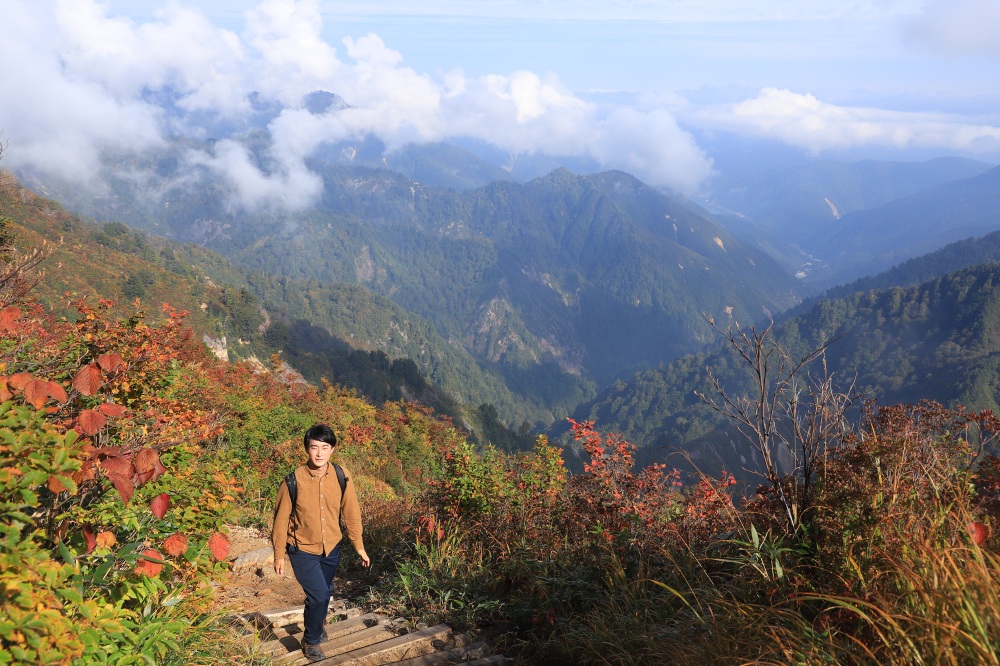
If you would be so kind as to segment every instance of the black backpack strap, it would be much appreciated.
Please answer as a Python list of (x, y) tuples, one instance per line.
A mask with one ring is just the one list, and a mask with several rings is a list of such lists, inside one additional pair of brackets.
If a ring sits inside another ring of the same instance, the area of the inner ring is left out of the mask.
[(348, 479), (345, 475), (343, 470), (339, 464), (334, 463), (335, 470), (342, 493), (342, 499), (343, 501), (343, 496), (346, 492), (346, 487)]
[(297, 503), (297, 483), (294, 470), (284, 478), (288, 492), (292, 507), (292, 512), (294, 513)]

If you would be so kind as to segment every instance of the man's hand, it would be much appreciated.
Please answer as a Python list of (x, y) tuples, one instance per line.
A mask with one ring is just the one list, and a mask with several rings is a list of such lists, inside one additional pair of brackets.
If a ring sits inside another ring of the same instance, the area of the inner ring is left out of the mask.
[(284, 571), (285, 559), (279, 559), (274, 561), (274, 569), (275, 573), (279, 576), (284, 576)]
[(362, 566), (366, 568), (370, 567), (371, 563), (370, 559), (365, 550), (366, 549), (358, 549), (357, 552), (362, 561)]

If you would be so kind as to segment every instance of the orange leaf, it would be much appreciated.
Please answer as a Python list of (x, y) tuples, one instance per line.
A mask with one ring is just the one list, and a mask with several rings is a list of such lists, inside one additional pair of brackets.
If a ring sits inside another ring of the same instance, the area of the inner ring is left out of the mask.
[(82, 483), (83, 481), (92, 480), (97, 477), (94, 469), (94, 465), (92, 460), (87, 459), (83, 461), (81, 469), (71, 474), (70, 477), (78, 484)]
[(9, 387), (13, 390), (22, 390), (26, 384), (35, 378), (29, 373), (23, 372), (19, 372), (10, 376), (7, 381)]
[(55, 476), (50, 476), (47, 482), (47, 486), (51, 492), (58, 494), (59, 493), (67, 490), (64, 484)]
[(112, 532), (106, 531), (100, 531), (95, 538), (96, 547), (101, 548), (107, 548), (109, 549), (117, 543), (116, 535)]
[(97, 358), (97, 363), (105, 372), (113, 372), (123, 364), (123, 358), (118, 352), (100, 354)]
[(12, 392), (8, 389), (7, 377), (0, 377), (0, 402), (5, 402), (13, 397)]
[(157, 576), (163, 568), (162, 557), (159, 552), (151, 548), (143, 551), (137, 564), (135, 570), (137, 574), (148, 576)]
[(109, 417), (116, 418), (122, 417), (127, 413), (127, 409), (123, 406), (112, 403), (103, 403), (97, 407), (97, 410)]
[(49, 381), (47, 389), (49, 396), (61, 404), (67, 402), (68, 398), (65, 390), (62, 385), (54, 381)]
[(32, 405), (37, 409), (42, 407), (49, 397), (49, 386), (50, 382), (43, 380), (33, 379), (24, 385), (24, 397), (26, 402)]
[(217, 561), (222, 561), (228, 556), (230, 549), (230, 542), (227, 536), (219, 532), (215, 532), (208, 540), (208, 546), (213, 558)]
[(158, 520), (163, 518), (170, 506), (170, 496), (166, 493), (161, 493), (152, 499), (150, 503), (150, 509), (153, 514)]
[(163, 547), (167, 554), (171, 556), (179, 556), (185, 553), (188, 548), (188, 539), (183, 533), (175, 533), (166, 539), (163, 544)]
[(21, 318), (22, 313), (19, 307), (11, 305), (0, 312), (0, 333), (15, 332), (17, 328), (16, 321)]
[(83, 395), (87, 396), (94, 395), (100, 388), (103, 384), (103, 376), (99, 367), (95, 364), (89, 364), (81, 369), (74, 378), (71, 386)]
[(81, 433), (88, 436), (97, 434), (103, 428), (107, 421), (106, 417), (98, 411), (86, 409), (80, 411), (77, 417), (77, 425)]

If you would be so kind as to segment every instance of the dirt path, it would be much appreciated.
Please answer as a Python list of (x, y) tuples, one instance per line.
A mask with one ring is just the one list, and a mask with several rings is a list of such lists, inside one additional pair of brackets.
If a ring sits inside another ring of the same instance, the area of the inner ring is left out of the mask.
[[(302, 605), (304, 599), (302, 590), (287, 565), (285, 576), (277, 576), (270, 561), (265, 564), (229, 572), (226, 578), (217, 588), (217, 607), (231, 612), (248, 613)], [(229, 559), (254, 551), (271, 547), (269, 534), (257, 529), (234, 526), (229, 526), (231, 547)], [(351, 599), (360, 592), (360, 582), (345, 578), (342, 571), (337, 574), (335, 597)]]

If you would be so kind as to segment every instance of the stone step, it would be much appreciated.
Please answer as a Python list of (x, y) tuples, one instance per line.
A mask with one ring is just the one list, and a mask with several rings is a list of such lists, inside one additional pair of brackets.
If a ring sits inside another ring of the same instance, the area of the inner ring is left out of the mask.
[(485, 643), (478, 642), (466, 646), (450, 648), (428, 654), (413, 657), (392, 663), (391, 666), (440, 666), (466, 662), (483, 658), (486, 648)]
[(382, 666), (417, 656), (433, 653), (445, 647), (451, 636), (451, 628), (443, 624), (418, 631), (396, 636), (387, 640), (358, 649), (340, 654), (314, 663), (323, 666)]

